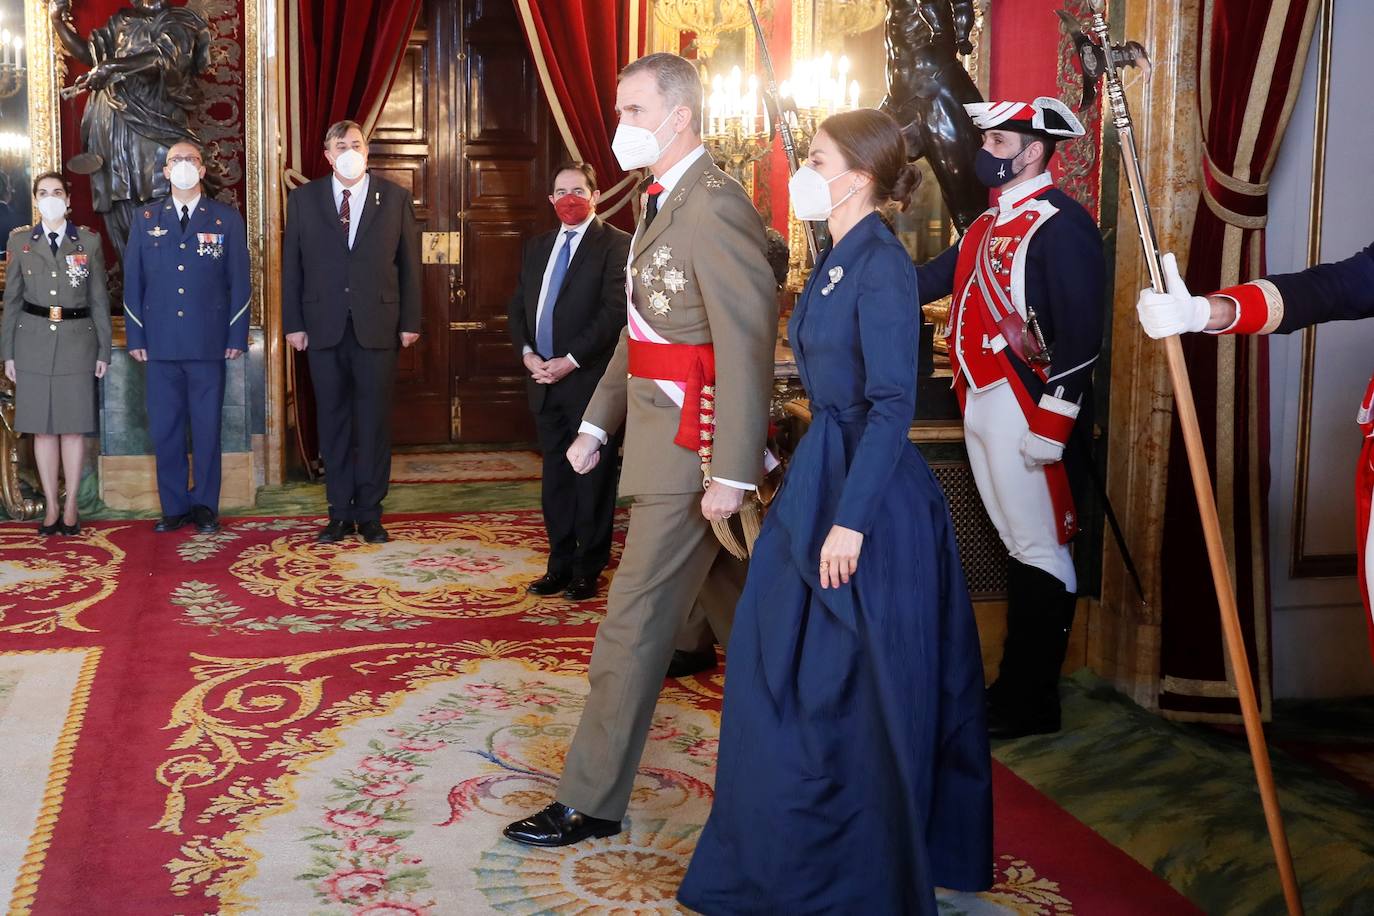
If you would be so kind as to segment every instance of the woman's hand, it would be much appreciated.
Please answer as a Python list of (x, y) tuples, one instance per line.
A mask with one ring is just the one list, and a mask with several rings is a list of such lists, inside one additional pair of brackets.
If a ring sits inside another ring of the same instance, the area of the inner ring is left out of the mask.
[(864, 535), (857, 531), (836, 525), (831, 529), (821, 549), (819, 569), (821, 588), (838, 588), (842, 583), (847, 584), (856, 571)]
[(95, 366), (95, 376), (97, 379), (101, 379), (105, 376), (109, 366), (108, 362), (97, 360)]
[(4, 372), (9, 381), (13, 382), (17, 382), (17, 378), (15, 365), (15, 361), (11, 359), (4, 362)]

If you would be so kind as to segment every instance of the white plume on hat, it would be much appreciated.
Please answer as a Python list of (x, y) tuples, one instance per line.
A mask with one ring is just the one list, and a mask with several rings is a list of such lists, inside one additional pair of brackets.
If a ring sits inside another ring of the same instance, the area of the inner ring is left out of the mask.
[(1085, 133), (1085, 128), (1067, 105), (1052, 97), (1039, 97), (1030, 103), (1015, 101), (970, 103), (963, 105), (976, 127), (984, 131), (1004, 125), (1013, 130), (1019, 125), (1025, 125), (1024, 129), (1028, 129), (1057, 137), (1082, 137)]

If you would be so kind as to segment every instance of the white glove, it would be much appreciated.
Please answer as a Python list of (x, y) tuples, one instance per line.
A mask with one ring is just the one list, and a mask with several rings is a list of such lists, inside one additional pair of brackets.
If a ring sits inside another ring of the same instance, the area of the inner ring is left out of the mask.
[(1158, 339), (1188, 332), (1199, 332), (1205, 330), (1211, 318), (1211, 305), (1205, 297), (1192, 296), (1179, 274), (1175, 256), (1171, 253), (1163, 255), (1161, 262), (1167, 293), (1159, 293), (1147, 288), (1140, 292), (1137, 304), (1139, 320), (1146, 334), (1152, 338)]
[(1060, 461), (1063, 455), (1064, 446), (1028, 431), (1023, 435), (1020, 445), (1020, 450), (1027, 469), (1032, 469)]

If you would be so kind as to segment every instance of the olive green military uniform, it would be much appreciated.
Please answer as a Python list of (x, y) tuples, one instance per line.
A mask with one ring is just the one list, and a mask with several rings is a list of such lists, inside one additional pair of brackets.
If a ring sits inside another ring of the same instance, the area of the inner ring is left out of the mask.
[[(598, 629), (589, 672), (590, 692), (557, 793), (557, 801), (597, 818), (619, 820), (625, 812), (675, 639), (694, 603), (700, 601), (722, 643), (727, 640), (734, 608), (744, 581), (744, 566), (720, 547), (701, 511), (703, 478), (699, 454), (675, 444), (681, 410), (654, 380), (628, 377), (629, 357), (624, 332), (584, 416), (584, 423), (606, 433), (625, 427), (624, 456), (619, 492), (633, 500), (625, 549), (609, 592), (607, 615)], [(657, 214), (647, 226), (641, 221), (633, 243), (627, 279), (639, 317), (660, 336), (673, 344), (713, 345), (716, 370), (712, 476), (755, 486), (762, 475), (777, 323), (777, 299), (761, 218), (740, 185), (720, 170), (703, 151), (660, 196)]]
[[(111, 321), (101, 240), (97, 234), (68, 222), (55, 256), (44, 225), (15, 229), (8, 241), (3, 317), (0, 321), (0, 359), (16, 361), (15, 431), (36, 434), (92, 433), (97, 430), (96, 362), (111, 360)], [(61, 318), (56, 309), (89, 309), (88, 317)], [(49, 313), (41, 316), (24, 311), (25, 302)]]

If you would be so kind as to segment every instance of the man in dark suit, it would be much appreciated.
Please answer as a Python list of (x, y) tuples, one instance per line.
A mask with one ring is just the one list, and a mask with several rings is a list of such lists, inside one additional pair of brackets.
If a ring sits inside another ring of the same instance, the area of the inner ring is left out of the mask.
[(334, 543), (356, 532), (368, 543), (383, 543), (389, 538), (381, 522), (381, 504), (387, 492), (390, 472), (390, 408), (398, 348), (411, 346), (419, 339), (421, 311), (421, 272), (418, 231), (410, 192), (367, 172), (367, 144), (359, 124), (345, 120), (330, 127), (325, 138), (326, 155), (333, 168), (332, 176), (307, 183), (288, 197), (282, 273), (282, 314), (286, 338), (292, 347), (307, 354), (317, 405), (317, 423), (329, 505), (329, 523), (317, 536), (322, 543)]
[(546, 574), (528, 586), (530, 593), (547, 596), (563, 592), (569, 600), (580, 601), (595, 597), (599, 575), (609, 558), (617, 476), (615, 458), (619, 439), (604, 444), (602, 459), (590, 474), (577, 475), (564, 456), (576, 435), (584, 411), (604, 371), (626, 323), (625, 273), (631, 236), (594, 216), (599, 196), (594, 168), (584, 163), (565, 163), (554, 171), (549, 198), (561, 222), (556, 230), (534, 237), (526, 244), (519, 283), (509, 306), (509, 327), (515, 350), (529, 374), (527, 386), (544, 461), (542, 503), (550, 550)]

